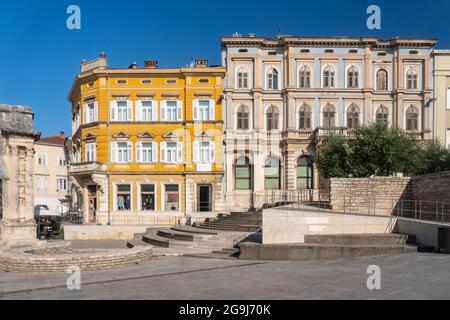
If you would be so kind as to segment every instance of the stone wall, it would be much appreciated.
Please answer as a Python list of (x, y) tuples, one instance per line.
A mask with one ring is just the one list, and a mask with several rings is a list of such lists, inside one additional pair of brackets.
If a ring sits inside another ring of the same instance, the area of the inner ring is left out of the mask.
[(352, 213), (370, 214), (387, 215), (391, 215), (397, 204), (400, 199), (411, 199), (411, 178), (407, 177), (372, 177), (368, 178), (331, 178), (331, 202), (332, 210), (341, 212)]

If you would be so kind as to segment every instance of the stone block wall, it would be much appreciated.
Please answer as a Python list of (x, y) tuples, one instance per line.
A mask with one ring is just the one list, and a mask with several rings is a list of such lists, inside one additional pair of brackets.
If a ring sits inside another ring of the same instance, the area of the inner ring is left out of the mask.
[(450, 171), (443, 172), (414, 177), (381, 177), (359, 178), (331, 178), (331, 203), (332, 210), (340, 212), (366, 214), (389, 215), (395, 213), (405, 217), (412, 217), (441, 222), (450, 221)]
[(407, 177), (372, 177), (368, 178), (331, 178), (331, 192), (330, 197), (332, 210), (340, 212), (366, 214), (391, 215), (400, 199), (410, 199), (411, 195), (411, 178)]

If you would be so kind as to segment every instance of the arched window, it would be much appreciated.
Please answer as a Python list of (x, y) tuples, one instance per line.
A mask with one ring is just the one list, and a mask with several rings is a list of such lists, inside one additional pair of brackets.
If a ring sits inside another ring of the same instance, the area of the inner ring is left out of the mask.
[(248, 71), (245, 67), (241, 67), (238, 69), (237, 76), (237, 88), (240, 89), (247, 89), (248, 87)]
[(280, 169), (280, 161), (278, 158), (271, 156), (265, 162), (265, 189), (275, 189), (279, 190), (281, 188)]
[(329, 65), (330, 66), (325, 67), (323, 74), (323, 87), (326, 88), (333, 88), (334, 86), (335, 72), (333, 67)]
[(384, 91), (388, 90), (388, 74), (386, 70), (382, 69), (379, 69), (377, 73), (377, 80), (376, 78), (377, 84), (377, 90)]
[(241, 157), (236, 160), (235, 169), (235, 188), (238, 190), (250, 190), (252, 187), (252, 170), (250, 162), (248, 158), (243, 156), (244, 157)]
[(348, 88), (358, 88), (359, 86), (359, 73), (358, 69), (354, 66), (353, 66), (349, 68), (347, 74), (347, 80)]
[(335, 121), (335, 108), (333, 105), (329, 104), (324, 108), (323, 115), (323, 126), (326, 128), (332, 128), (336, 126)]
[(279, 113), (277, 108), (273, 106), (271, 106), (267, 111), (267, 126), (266, 128), (268, 131), (273, 130), (278, 130), (279, 128)]
[(313, 189), (313, 163), (310, 157), (304, 156), (300, 158), (299, 158), (297, 162), (297, 189)]
[(299, 114), (299, 128), (300, 130), (305, 129), (310, 129), (311, 127), (311, 108), (307, 105), (303, 105), (300, 107)]
[(416, 131), (419, 129), (418, 124), (419, 124), (418, 117), (419, 119), (419, 114), (418, 110), (415, 106), (411, 106), (407, 109), (406, 116), (406, 130), (411, 131)]
[(411, 68), (407, 71), (407, 89), (412, 90), (416, 90), (418, 87), (418, 75), (416, 70)]
[(349, 106), (347, 112), (347, 128), (351, 129), (355, 128), (359, 126), (359, 120), (360, 112), (359, 107), (353, 104)]
[(309, 67), (305, 65), (304, 65), (300, 68), (299, 73), (299, 87), (302, 88), (310, 88), (311, 86), (311, 72)]
[(237, 129), (244, 130), (248, 130), (249, 128), (249, 112), (247, 107), (245, 106), (240, 106), (237, 113)]
[(278, 90), (278, 71), (275, 69), (273, 68), (269, 70), (267, 76), (267, 89), (270, 90)]
[(389, 121), (389, 113), (388, 108), (384, 106), (380, 106), (377, 111), (376, 114), (376, 121), (379, 122), (383, 123), (387, 125), (388, 125)]

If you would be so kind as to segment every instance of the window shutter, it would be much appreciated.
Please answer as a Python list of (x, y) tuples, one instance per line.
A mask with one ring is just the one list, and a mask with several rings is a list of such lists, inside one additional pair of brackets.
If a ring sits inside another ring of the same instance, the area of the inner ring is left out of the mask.
[(127, 120), (129, 121), (133, 121), (133, 101), (128, 100), (127, 103)]
[(136, 145), (136, 162), (141, 163), (143, 161), (142, 150), (142, 144), (141, 142), (137, 142)]
[(155, 142), (153, 142), (152, 145), (152, 161), (153, 163), (157, 163), (158, 161), (158, 144)]
[(128, 142), (127, 149), (127, 157), (128, 163), (133, 162), (133, 158), (132, 154), (133, 144), (132, 142)]
[(110, 104), (110, 120), (112, 121), (116, 121), (117, 119), (117, 102), (116, 100), (112, 100)]
[(152, 101), (152, 121), (158, 121), (158, 105), (157, 101)]
[(177, 161), (178, 163), (182, 163), (183, 159), (182, 158), (183, 154), (182, 156), (182, 144), (183, 143), (179, 142), (177, 144)]
[(98, 121), (98, 102), (94, 102), (94, 117), (93, 121), (96, 122)]
[(177, 101), (177, 119), (178, 121), (182, 121), (183, 120), (182, 113), (182, 108), (183, 104), (182, 101)]
[(141, 100), (137, 100), (136, 103), (136, 121), (143, 121), (142, 112), (142, 102)]
[(87, 116), (87, 108), (88, 108), (87, 104), (85, 104), (83, 105), (84, 115), (84, 122), (83, 122), (84, 124), (88, 123)]
[(198, 116), (199, 108), (199, 101), (197, 100), (193, 100), (193, 120), (195, 121), (199, 120), (199, 114)]
[(92, 149), (93, 157), (92, 161), (95, 162), (97, 161), (96, 154), (96, 143), (92, 143)]
[(117, 163), (118, 159), (118, 149), (117, 142), (113, 142), (112, 144), (111, 142), (111, 162), (113, 163)]
[(89, 162), (89, 158), (88, 156), (89, 154), (90, 144), (85, 144), (85, 162)]
[(166, 142), (162, 142), (160, 147), (161, 149), (161, 162), (164, 163), (166, 162)]
[(213, 121), (215, 120), (215, 109), (216, 107), (215, 100), (211, 99), (210, 102), (210, 110), (209, 108), (210, 114), (210, 120)]
[(210, 162), (214, 163), (215, 161), (215, 142), (210, 142)]
[(193, 144), (193, 162), (195, 163), (199, 162), (199, 151), (200, 153), (199, 147), (199, 143), (198, 141), (194, 141)]
[(166, 108), (167, 104), (166, 101), (161, 101), (161, 107), (160, 105), (161, 111), (161, 121), (166, 121)]

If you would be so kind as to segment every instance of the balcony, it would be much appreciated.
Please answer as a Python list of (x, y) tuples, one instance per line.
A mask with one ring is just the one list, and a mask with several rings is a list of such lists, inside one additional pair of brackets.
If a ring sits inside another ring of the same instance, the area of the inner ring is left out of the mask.
[(325, 137), (333, 135), (342, 135), (347, 137), (351, 137), (352, 135), (352, 129), (349, 129), (345, 127), (318, 127), (317, 130), (317, 135), (319, 139), (325, 138)]
[(76, 163), (70, 164), (69, 169), (69, 175), (76, 175), (91, 174), (100, 171), (105, 171), (107, 166), (101, 163), (94, 162), (90, 162), (88, 163)]

